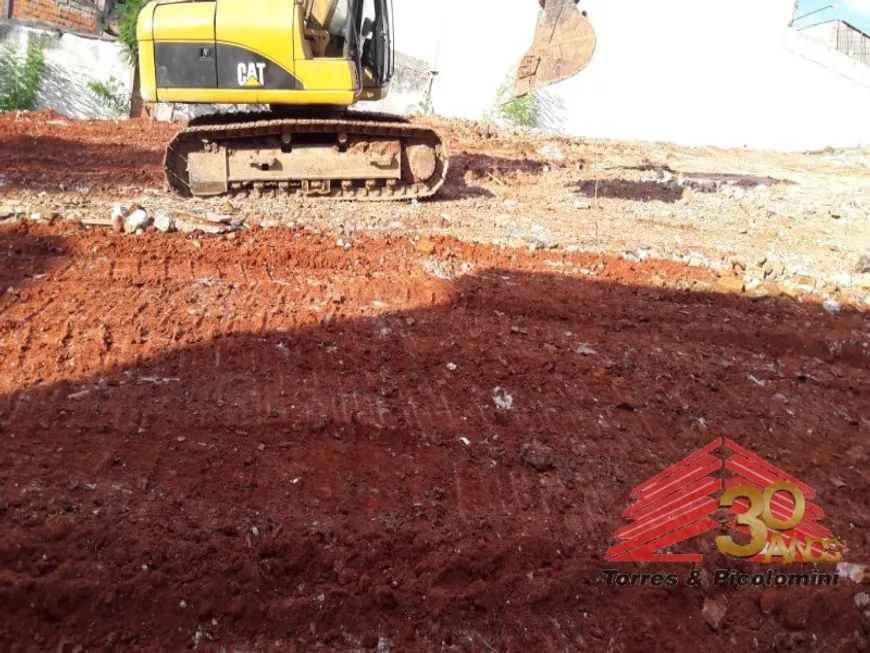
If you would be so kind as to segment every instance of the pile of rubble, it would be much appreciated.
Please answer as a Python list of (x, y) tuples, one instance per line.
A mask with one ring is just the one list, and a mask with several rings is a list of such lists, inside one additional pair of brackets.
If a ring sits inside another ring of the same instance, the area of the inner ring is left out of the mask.
[(214, 235), (231, 233), (244, 227), (244, 220), (223, 213), (209, 212), (202, 217), (193, 215), (175, 216), (169, 210), (160, 208), (151, 212), (140, 204), (136, 203), (127, 204), (115, 203), (110, 215), (104, 218), (90, 214), (81, 215), (73, 211), (65, 216), (48, 206), (35, 205), (29, 206), (14, 202), (0, 205), (0, 223), (27, 220), (49, 224), (59, 220), (81, 224), (86, 227), (101, 227), (112, 228), (115, 232), (141, 236), (151, 227), (160, 232), (167, 233), (177, 231), (185, 233), (199, 232)]
[(201, 218), (194, 216), (174, 217), (172, 213), (165, 209), (157, 209), (152, 217), (141, 205), (135, 204), (128, 206), (115, 203), (110, 220), (106, 221), (88, 220), (82, 220), (83, 224), (110, 226), (117, 232), (140, 235), (150, 226), (161, 232), (168, 232), (179, 231), (185, 233), (200, 232), (208, 234), (220, 234), (229, 233), (241, 228), (243, 223), (239, 220), (234, 221), (232, 216), (218, 213), (210, 212)]

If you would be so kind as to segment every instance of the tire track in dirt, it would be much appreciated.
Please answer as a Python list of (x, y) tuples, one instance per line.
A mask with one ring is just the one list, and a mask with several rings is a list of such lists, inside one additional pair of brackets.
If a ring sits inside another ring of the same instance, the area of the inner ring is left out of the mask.
[[(241, 233), (235, 241), (205, 238), (197, 249), (185, 235), (130, 237), (69, 229), (61, 232), (76, 263), (61, 275), (14, 281), (22, 296), (8, 299), (7, 315), (25, 316), (56, 295), (31, 324), (13, 322), (0, 335), (0, 361), (14, 358), (28, 328), (35, 334), (25, 365), (0, 378), (1, 563), (6, 564), (0, 598), (8, 609), (4, 648), (20, 632), (51, 651), (65, 637), (90, 648), (185, 647), (200, 627), (213, 628), (216, 648), (279, 639), (303, 649), (345, 650), (383, 634), (409, 650), (439, 650), (445, 634), (456, 644), (467, 635), (505, 652), (573, 648), (636, 650), (639, 644), (677, 649), (689, 639), (712, 651), (758, 643), (770, 648), (788, 626), (757, 609), (758, 593), (733, 593), (727, 628), (714, 632), (699, 618), (702, 595), (640, 587), (631, 595), (601, 586), (602, 554), (611, 541), (632, 487), (718, 435), (739, 436), (742, 443), (818, 488), (829, 523), (861, 557), (870, 551), (856, 531), (870, 524), (868, 480), (857, 471), (867, 460), (863, 397), (870, 387), (866, 357), (854, 343), (868, 328), (862, 315), (829, 316), (815, 307), (642, 288), (657, 267), (607, 260), (609, 281), (553, 274), (545, 253), (516, 256), (439, 239), (434, 257), (447, 272), (473, 263), (477, 272), (435, 276), (431, 258), (407, 243), (361, 238), (347, 254), (329, 238), (291, 232)], [(837, 619), (801, 625), (829, 650), (847, 647), (862, 626), (848, 586), (825, 595), (825, 606)], [(521, 445), (537, 440), (553, 449), (553, 467), (538, 472), (521, 457)], [(59, 364), (53, 342), (67, 330), (74, 366)], [(513, 396), (511, 409), (499, 409), (493, 399), (496, 386)], [(51, 229), (27, 226), (16, 239), (46, 238)], [(570, 262), (590, 270), (600, 261), (577, 254)], [(144, 261), (110, 270), (105, 252), (121, 261)], [(674, 632), (675, 615), (699, 615)], [(848, 491), (834, 487), (830, 477), (844, 477)]]

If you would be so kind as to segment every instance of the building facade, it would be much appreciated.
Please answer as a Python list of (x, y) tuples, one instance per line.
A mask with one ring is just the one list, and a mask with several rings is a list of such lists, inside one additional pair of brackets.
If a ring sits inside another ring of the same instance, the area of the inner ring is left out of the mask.
[(800, 29), (801, 33), (814, 40), (823, 43), (853, 59), (870, 67), (870, 35), (847, 22), (842, 20), (830, 20)]

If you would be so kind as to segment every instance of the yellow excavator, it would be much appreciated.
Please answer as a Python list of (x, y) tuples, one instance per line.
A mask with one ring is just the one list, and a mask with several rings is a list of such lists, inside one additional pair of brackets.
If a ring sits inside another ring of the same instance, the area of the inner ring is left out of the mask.
[[(191, 120), (168, 144), (164, 163), (167, 182), (180, 195), (202, 197), (225, 195), (259, 196), (264, 192), (329, 199), (382, 200), (421, 198), (435, 194), (447, 178), (447, 149), (437, 131), (406, 117), (349, 110), (355, 103), (385, 99), (395, 72), (394, 30), (391, 0), (153, 0), (142, 9), (137, 24), (141, 94), (145, 102), (268, 105), (268, 112), (241, 111), (213, 114)], [(572, 76), (586, 66), (595, 50), (595, 31), (574, 0), (541, 0), (533, 45), (519, 64), (514, 89), (515, 98)]]

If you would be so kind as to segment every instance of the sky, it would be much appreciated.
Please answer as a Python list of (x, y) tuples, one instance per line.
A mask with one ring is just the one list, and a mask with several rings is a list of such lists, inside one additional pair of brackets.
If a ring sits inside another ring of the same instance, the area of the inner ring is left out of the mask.
[[(620, 137), (635, 139), (658, 134), (655, 121), (642, 119), (639, 114), (651, 114), (646, 105), (654, 101), (663, 106), (662, 87), (671, 91), (685, 79), (692, 80), (683, 113), (662, 111), (668, 120), (684, 121), (687, 114), (709, 110), (697, 90), (703, 82), (720, 104), (730, 100), (717, 84), (722, 75), (711, 75), (709, 70), (728, 70), (741, 81), (732, 89), (737, 105), (722, 104), (725, 118), (751, 98), (765, 95), (769, 81), (753, 62), (762, 59), (781, 71), (782, 76), (801, 85), (795, 62), (773, 61), (773, 50), (779, 52), (795, 0), (666, 0), (654, 4), (646, 0), (581, 0), (581, 7), (587, 10), (598, 39), (595, 58), (581, 74), (546, 90), (556, 98), (567, 125), (576, 125), (578, 132), (592, 133), (594, 125), (602, 125), (601, 134), (619, 133)], [(432, 87), (432, 101), (439, 114), (479, 119), (495, 106), (498, 88), (532, 43), (539, 6), (537, 0), (439, 0), (435, 12), (431, 0), (394, 0), (396, 50), (436, 66), (438, 73)], [(836, 1), (842, 8), (823, 10), (797, 22), (799, 27), (838, 17), (870, 32), (870, 0), (799, 0), (798, 16)], [(694, 120), (692, 139), (701, 142), (710, 134), (703, 121)], [(740, 47), (734, 48), (734, 33), (739, 35)], [(729, 55), (724, 60), (717, 55), (720, 48)], [(747, 81), (748, 73), (762, 78)], [(667, 71), (680, 69), (676, 76)]]
[(800, 17), (811, 11), (833, 4), (839, 5), (839, 9), (828, 8), (805, 17), (794, 23), (798, 27), (807, 26), (828, 20), (839, 19), (846, 21), (870, 34), (870, 0), (799, 0), (796, 17)]

